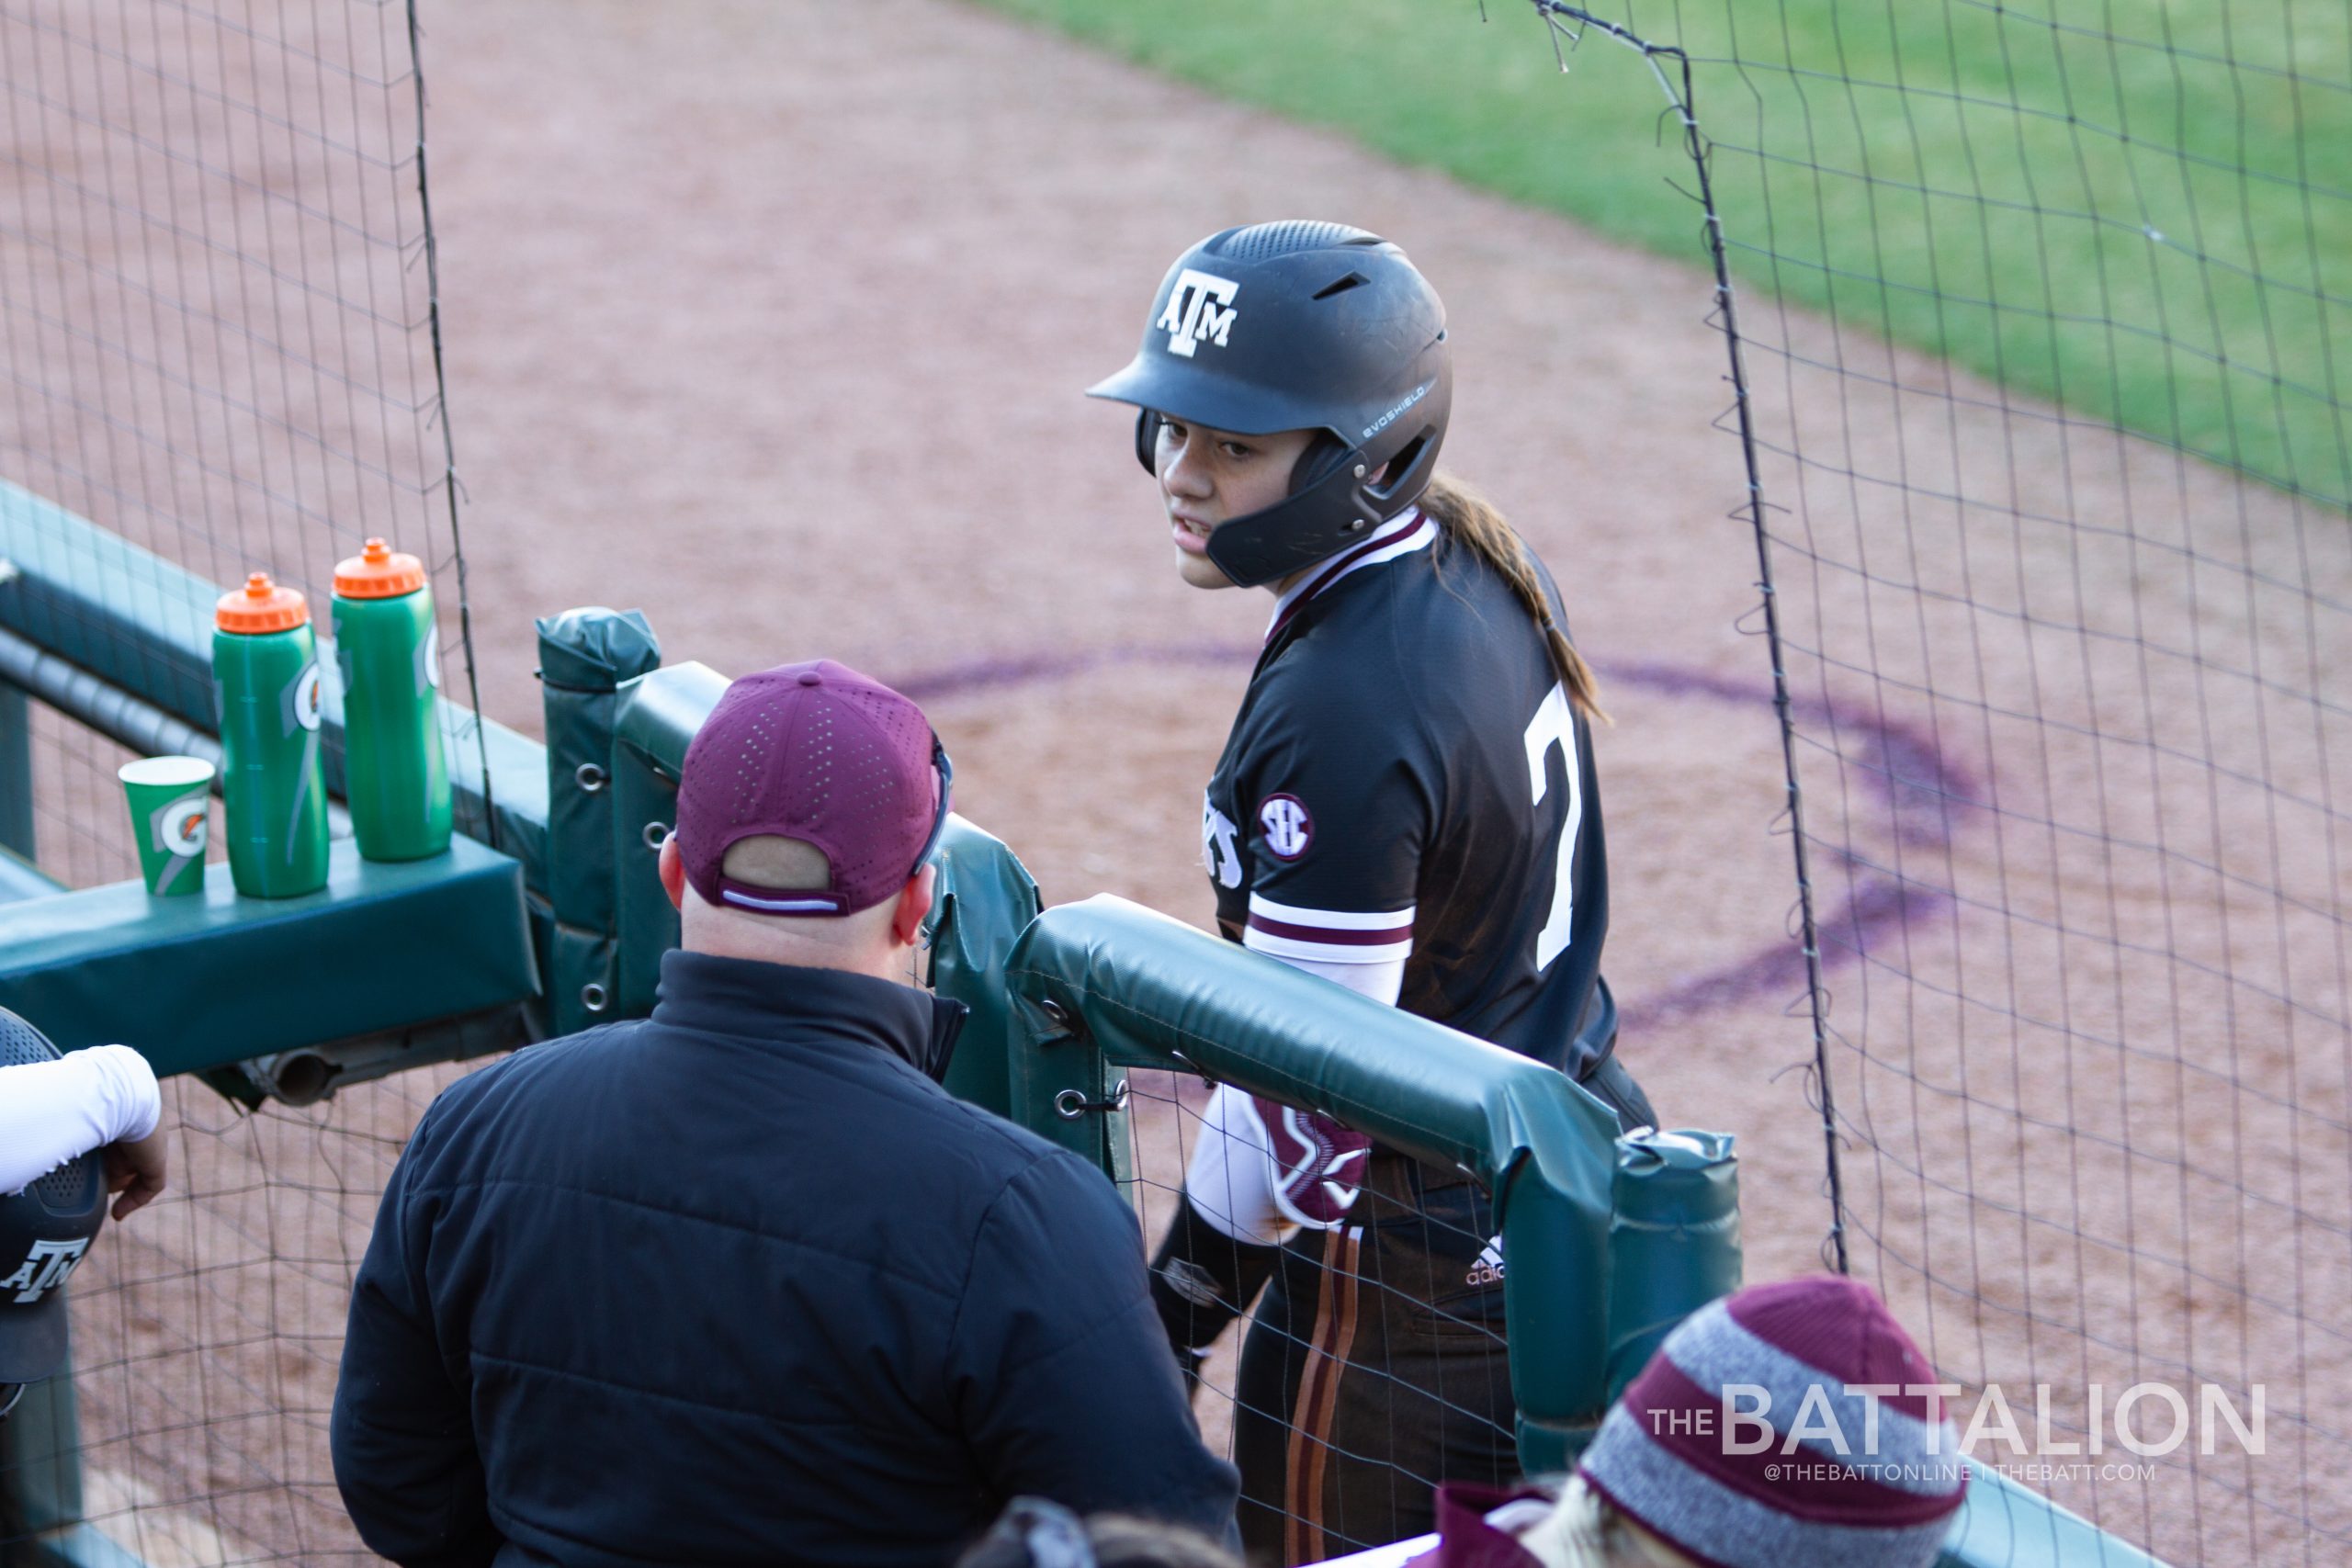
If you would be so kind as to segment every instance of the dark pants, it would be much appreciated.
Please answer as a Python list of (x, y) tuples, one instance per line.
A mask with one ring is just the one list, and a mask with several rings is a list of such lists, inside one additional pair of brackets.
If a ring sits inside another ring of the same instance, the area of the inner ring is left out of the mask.
[[(1238, 1378), (1234, 1453), (1244, 1484), (1239, 1514), (1245, 1546), (1254, 1562), (1300, 1563), (1426, 1532), (1433, 1528), (1433, 1488), (1440, 1480), (1500, 1485), (1519, 1473), (1499, 1262), (1489, 1247), (1497, 1230), (1489, 1196), (1463, 1176), (1376, 1148), (1360, 1197), (1340, 1229), (1303, 1232), (1284, 1247), (1244, 1342)], [(1645, 1096), (1611, 1055), (1584, 1084), (1617, 1111), (1622, 1127), (1656, 1123)]]

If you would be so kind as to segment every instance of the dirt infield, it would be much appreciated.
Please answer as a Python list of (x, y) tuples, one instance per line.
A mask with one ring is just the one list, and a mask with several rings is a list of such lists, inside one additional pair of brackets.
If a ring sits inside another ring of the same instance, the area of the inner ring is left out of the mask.
[[(1614, 875), (1607, 968), (1627, 1018), (1623, 1052), (1668, 1123), (1737, 1134), (1749, 1279), (1818, 1269), (1830, 1218), (1794, 920), (1780, 731), (1770, 706), (1738, 445), (1716, 427), (1729, 396), (1701, 258), (1668, 263), (944, 0), (842, 6), (809, 0), (508, 0), (425, 10), (434, 198), (478, 669), (487, 713), (537, 734), (532, 617), (584, 604), (643, 607), (673, 662), (697, 659), (728, 674), (823, 654), (896, 682), (925, 702), (956, 760), (959, 808), (1018, 851), (1054, 903), (1112, 891), (1206, 925), (1198, 806), (1270, 601), (1181, 585), (1123, 411), (1080, 395), (1129, 353), (1153, 282), (1181, 246), (1224, 224), (1299, 215), (1344, 219), (1401, 240), (1448, 299), (1459, 376), (1448, 466), (1486, 488), (1553, 568), (1618, 726), (1596, 738)], [(1756, 361), (1785, 414), (1764, 435), (1832, 469), (1768, 468), (1793, 557), (1873, 561), (1786, 584), (1799, 647), (1871, 650), (1870, 668), (1815, 675), (1799, 718), (1864, 765), (1824, 773), (1815, 876), (1850, 1116), (1893, 1152), (1849, 1173), (1860, 1261), (1957, 1376), (2021, 1384), (2173, 1376), (2271, 1382), (2274, 1457), (2188, 1487), (2047, 1487), (2181, 1559), (2248, 1560), (2352, 1525), (2298, 1474), (2342, 1456), (2352, 1169), (2341, 1029), (2342, 898), (2327, 780), (2352, 775), (2341, 724), (2301, 744), (2207, 687), (2209, 668), (2342, 669), (2345, 623), (2291, 624), (2283, 600), (2199, 601), (2196, 564), (2226, 557), (2250, 582), (2305, 583), (2328, 608), (2352, 602), (2342, 541), (2310, 546), (2282, 503), (2135, 446), (2084, 440), (1932, 364), (1759, 309)], [(226, 1385), (317, 1416), (332, 1382), (335, 1277), (360, 1241), (389, 1150), (430, 1089), (420, 1079), (350, 1093), (334, 1111), (231, 1129), (202, 1090), (185, 1089), (210, 1203), (117, 1269), (98, 1361), (125, 1387), (180, 1289), (276, 1317), (279, 1360), (236, 1318)], [(279, 1474), (305, 1481), (299, 1540), (232, 1503), (191, 1524), (118, 1474), (100, 1511), (314, 1559), (337, 1529), (318, 1448), (298, 1432)], [(229, 1275), (179, 1278), (206, 1224), (310, 1260), (266, 1310)], [(1938, 423), (1864, 406), (1807, 364), (1862, 363), (1891, 385), (1934, 389)], [(2143, 781), (2109, 778), (2103, 679), (2145, 705)], [(233, 1495), (254, 1480), (218, 1461), (162, 1486), (166, 1501)], [(2007, 486), (2007, 534), (1967, 507), (1914, 516), (1913, 493), (1998, 494)], [(2260, 752), (2251, 784), (2166, 773), (2177, 757)], [(2123, 517), (2136, 551), (2014, 520)], [(2043, 647), (2052, 583), (2072, 589), (2080, 650)], [(359, 1130), (349, 1168), (304, 1131), (319, 1121)], [(2074, 831), (2072, 804), (2114, 801), (2106, 837)], [(2049, 671), (2071, 657), (2094, 696), (2077, 710)], [(2019, 633), (1984, 637), (1981, 607), (2013, 601)], [(2146, 651), (2183, 626), (2204, 664)], [(1900, 507), (1848, 478), (1903, 471)], [(300, 1168), (281, 1213), (254, 1183)], [(1918, 588), (1885, 626), (1881, 592)]]
[[(729, 673), (823, 653), (904, 684), (927, 700), (957, 761), (960, 808), (1016, 847), (1055, 902), (1110, 890), (1204, 923), (1210, 906), (1197, 855), (1198, 801), (1269, 604), (1256, 592), (1200, 593), (1180, 584), (1121, 411), (1079, 395), (1125, 356), (1167, 258), (1216, 226), (1304, 211), (1341, 217), (1400, 238), (1447, 294), (1460, 359), (1449, 466), (1486, 486), (1558, 573), (1579, 637), (1610, 676), (1650, 667), (1719, 677), (1751, 695), (1766, 680), (1760, 649), (1732, 627), (1755, 599), (1736, 446), (1709, 429), (1723, 402), (1721, 340), (1704, 327), (1705, 279), (1316, 134), (1105, 62), (1048, 35), (956, 6), (471, 6), (434, 19), (426, 41), (452, 385), (486, 711), (536, 729), (529, 617), (581, 603), (642, 605), (673, 661), (695, 658)], [(1660, 681), (1617, 680), (1607, 693), (1620, 727), (1599, 741), (1616, 878), (1608, 973), (1634, 1012), (1780, 942), (1792, 897), (1787, 846), (1767, 832), (1779, 794), (1776, 733), (1767, 708)], [(1679, 1021), (1674, 1041), (1629, 1040), (1629, 1056), (1675, 1119), (1744, 1134), (1754, 1268), (1764, 1276), (1811, 1264), (1827, 1220), (1799, 1087), (1769, 1076), (1810, 1051), (1774, 995)]]

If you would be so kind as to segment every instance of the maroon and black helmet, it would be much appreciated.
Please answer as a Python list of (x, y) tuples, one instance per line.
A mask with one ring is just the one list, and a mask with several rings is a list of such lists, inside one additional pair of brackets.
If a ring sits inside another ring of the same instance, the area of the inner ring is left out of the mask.
[(1137, 405), (1136, 454), (1146, 468), (1156, 472), (1153, 448), (1163, 418), (1246, 435), (1305, 429), (1318, 433), (1292, 475), (1289, 496), (1274, 506), (1220, 524), (1206, 540), (1206, 554), (1235, 583), (1261, 584), (1323, 560), (1417, 501), (1430, 481), (1450, 414), (1452, 379), (1443, 303), (1398, 246), (1367, 231), (1333, 222), (1289, 220), (1222, 230), (1180, 255), (1161, 284), (1137, 352), (1127, 367), (1089, 389), (1089, 395)]

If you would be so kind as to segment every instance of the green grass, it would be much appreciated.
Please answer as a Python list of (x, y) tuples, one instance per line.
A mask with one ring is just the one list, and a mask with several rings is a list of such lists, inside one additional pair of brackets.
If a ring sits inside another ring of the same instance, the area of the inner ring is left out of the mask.
[[(1693, 57), (1699, 119), (1715, 146), (1713, 175), (1737, 279), (1964, 365), (2086, 417), (2113, 422), (2342, 507), (2352, 487), (2352, 10), (2340, 0), (2030, 0), (2025, 10), (1965, 0), (1599, 0), (1590, 7)], [(1698, 210), (1666, 182), (1690, 188), (1692, 172), (1656, 79), (1635, 51), (1589, 32), (1561, 75), (1544, 26), (1522, 1), (1440, 0), (984, 0), (1158, 69), (1679, 258), (1703, 263)]]

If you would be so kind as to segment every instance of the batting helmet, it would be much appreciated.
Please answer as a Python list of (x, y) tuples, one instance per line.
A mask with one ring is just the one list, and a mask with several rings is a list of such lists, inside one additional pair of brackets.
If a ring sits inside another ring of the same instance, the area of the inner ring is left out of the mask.
[(1240, 586), (1262, 584), (1326, 558), (1418, 499), (1430, 481), (1450, 414), (1451, 367), (1442, 302), (1399, 247), (1372, 233), (1338, 223), (1291, 220), (1224, 230), (1180, 255), (1161, 284), (1137, 354), (1125, 368), (1089, 389), (1089, 395), (1138, 405), (1136, 455), (1155, 473), (1154, 448), (1162, 418), (1247, 435), (1306, 429), (1318, 434), (1294, 470), (1284, 501), (1216, 526), (1205, 544), (1208, 558)]
[[(58, 1168), (13, 1196), (0, 1197), (0, 1418), (13, 1408), (25, 1384), (48, 1378), (64, 1363), (68, 1346), (63, 1281), (85, 1254), (106, 1218), (107, 1195), (101, 1156), (94, 1151)], [(10, 1010), (0, 1007), (0, 1067), (57, 1060), (61, 1054), (41, 1032)]]

